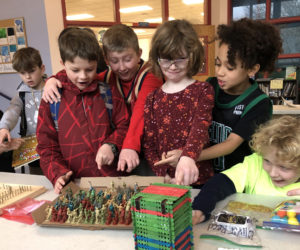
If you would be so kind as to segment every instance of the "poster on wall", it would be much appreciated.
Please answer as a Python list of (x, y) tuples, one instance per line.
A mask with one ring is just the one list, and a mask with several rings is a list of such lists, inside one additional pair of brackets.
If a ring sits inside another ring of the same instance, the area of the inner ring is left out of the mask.
[(15, 18), (4, 20), (0, 20), (0, 73), (16, 73), (12, 66), (12, 59), (14, 54), (17, 50), (22, 48), (27, 47), (27, 42), (24, 22), (24, 18), (23, 17), (19, 18)]

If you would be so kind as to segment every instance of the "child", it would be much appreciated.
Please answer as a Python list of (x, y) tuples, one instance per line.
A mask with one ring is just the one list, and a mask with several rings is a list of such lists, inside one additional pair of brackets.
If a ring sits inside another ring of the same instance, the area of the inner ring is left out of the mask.
[[(1, 146), (5, 147), (12, 143), (12, 141), (16, 140), (11, 138), (10, 132), (16, 125), (21, 115), (20, 132), (21, 137), (36, 135), (38, 112), (46, 76), (44, 75), (45, 69), (39, 51), (30, 47), (17, 50), (13, 57), (12, 64), (14, 69), (18, 72), (20, 77), (23, 80), (17, 89), (18, 92), (11, 101), (10, 105), (3, 115), (0, 124), (0, 142)], [(34, 162), (30, 163), (30, 173), (35, 174), (43, 174), (39, 166), (39, 160)], [(4, 141), (7, 140), (9, 144), (5, 145)], [(19, 140), (18, 145), (21, 145)]]
[[(13, 150), (15, 150), (19, 148), (24, 142), (24, 140), (20, 138), (11, 138), (11, 141), (9, 142), (4, 143), (0, 144), (0, 160), (1, 164), (0, 171), (3, 172), (14, 172), (14, 170), (12, 167), (12, 156)], [(0, 119), (2, 118), (3, 114), (2, 110), (0, 110)]]
[(245, 157), (244, 162), (240, 163), (225, 171), (216, 175), (205, 184), (201, 191), (195, 199), (193, 203), (194, 223), (198, 223), (207, 218), (217, 202), (234, 193), (239, 192), (244, 192), (250, 194), (256, 194), (280, 196), (286, 196), (288, 191), (300, 187), (300, 117), (284, 116), (272, 120), (262, 125), (254, 134), (250, 144), (255, 153), (249, 156)]
[(17, 87), (18, 92), (12, 100), (9, 107), (4, 113), (0, 123), (0, 141), (1, 145), (6, 139), (10, 142), (11, 138), (10, 132), (16, 125), (21, 115), (20, 134), (22, 137), (26, 136), (35, 135), (37, 123), (38, 111), (45, 82), (44, 79), (45, 66), (43, 65), (39, 50), (29, 47), (17, 50), (12, 61), (13, 67), (19, 74), (22, 80), (21, 84)]
[[(210, 162), (206, 161), (201, 162), (201, 165), (195, 163), (201, 152), (208, 144), (208, 128), (211, 123), (214, 98), (214, 92), (212, 87), (208, 83), (195, 81), (192, 77), (200, 70), (203, 64), (204, 53), (203, 48), (191, 24), (184, 20), (176, 20), (166, 22), (159, 27), (154, 35), (150, 52), (150, 62), (152, 63), (154, 72), (158, 75), (163, 75), (165, 82), (162, 87), (154, 91), (147, 97), (144, 116), (145, 122), (145, 136), (144, 140), (145, 156), (153, 171), (160, 176), (165, 176), (167, 180), (171, 177), (171, 182), (187, 185), (193, 184), (202, 184), (213, 175), (213, 170)], [(168, 165), (158, 166), (153, 165), (158, 161), (163, 153), (178, 148), (183, 149), (179, 162), (173, 166)]]
[[(245, 19), (235, 21), (229, 25), (219, 25), (217, 33), (219, 41), (219, 50), (215, 61), (217, 77), (207, 79), (215, 88), (215, 106), (213, 112), (213, 121), (210, 130), (210, 140), (213, 145), (207, 149), (203, 150), (198, 160), (203, 160), (214, 159), (214, 169), (217, 172), (227, 169), (236, 164), (243, 161), (244, 156), (252, 154), (248, 144), (256, 127), (265, 122), (271, 117), (272, 111), (272, 104), (270, 100), (259, 88), (257, 83), (252, 79), (258, 71), (272, 71), (276, 60), (281, 50), (282, 43), (279, 32), (276, 27), (271, 24), (256, 20)], [(173, 151), (166, 154), (167, 160), (163, 161), (157, 164), (162, 164), (176, 162), (181, 151)]]
[[(141, 152), (141, 142), (143, 135), (144, 121), (143, 117), (145, 101), (148, 94), (162, 85), (162, 81), (154, 76), (149, 70), (149, 65), (141, 59), (142, 50), (139, 48), (138, 39), (132, 28), (122, 24), (118, 24), (109, 28), (104, 34), (102, 42), (105, 57), (110, 69), (99, 74), (99, 78), (108, 83), (113, 89), (117, 89), (125, 100), (130, 112), (131, 118), (129, 128), (123, 143), (122, 149), (119, 156), (118, 170), (124, 171), (127, 165), (127, 172), (130, 172), (140, 164), (139, 155)], [(45, 101), (57, 101), (56, 96), (60, 96), (56, 88), (56, 85), (60, 87), (60, 83), (56, 83), (54, 79), (47, 80), (44, 96)], [(149, 174), (147, 169), (139, 169), (145, 166), (141, 164), (135, 173), (145, 175)]]
[[(55, 128), (54, 121), (51, 115), (50, 109), (50, 105), (42, 101), (39, 113), (39, 119), (37, 131), (38, 144), (37, 149), (40, 156), (41, 166), (47, 178), (53, 183), (56, 193), (59, 193), (64, 185), (68, 182), (71, 177), (77, 178), (87, 176), (87, 177), (104, 176), (117, 176), (116, 165), (114, 161), (117, 151), (121, 146), (128, 127), (128, 114), (125, 103), (119, 94), (112, 89), (112, 110), (111, 120), (107, 108), (109, 104), (102, 96), (106, 93), (108, 86), (98, 81), (96, 71), (99, 54), (98, 50), (99, 46), (95, 36), (85, 29), (74, 28), (62, 31), (59, 37), (59, 46), (62, 63), (64, 69), (58, 77), (62, 85), (62, 92), (58, 115), (58, 129)], [(110, 125), (110, 120), (113, 122), (114, 130)]]

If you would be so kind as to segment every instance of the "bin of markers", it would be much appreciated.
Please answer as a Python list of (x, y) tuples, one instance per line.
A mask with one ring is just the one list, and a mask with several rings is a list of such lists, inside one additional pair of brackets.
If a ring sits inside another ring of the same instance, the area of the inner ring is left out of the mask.
[(264, 221), (263, 224), (263, 228), (274, 229), (282, 230), (287, 231), (300, 232), (300, 200), (290, 200), (280, 203), (274, 210), (271, 219), (268, 221)]
[(142, 191), (131, 198), (131, 204), (135, 243), (135, 249), (193, 249), (192, 215), (190, 187), (168, 184), (154, 183)]

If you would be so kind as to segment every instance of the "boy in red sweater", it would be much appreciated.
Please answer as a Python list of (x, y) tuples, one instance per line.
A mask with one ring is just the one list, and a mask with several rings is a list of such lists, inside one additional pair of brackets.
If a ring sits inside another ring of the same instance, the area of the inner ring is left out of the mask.
[[(162, 80), (153, 75), (150, 71), (149, 65), (141, 59), (142, 50), (140, 49), (137, 36), (133, 29), (123, 24), (118, 24), (111, 27), (105, 32), (102, 40), (105, 59), (111, 68), (99, 74), (100, 79), (108, 83), (112, 89), (117, 89), (125, 101), (128, 107), (131, 116), (129, 128), (123, 143), (122, 149), (119, 156), (118, 170), (130, 172), (139, 165), (135, 173), (141, 175), (149, 175), (151, 171), (144, 163), (140, 165), (141, 142), (144, 132), (144, 106), (147, 95), (162, 85)], [(56, 86), (61, 87), (60, 83), (51, 78), (47, 83), (44, 92), (43, 100), (51, 102), (57, 101), (60, 96)]]
[[(38, 119), (37, 134), (38, 143), (37, 150), (40, 156), (41, 168), (48, 179), (54, 184), (55, 192), (59, 193), (64, 185), (68, 182), (71, 176), (75, 178), (84, 177), (107, 176), (118, 176), (117, 167), (114, 161), (117, 151), (121, 147), (128, 128), (129, 117), (124, 100), (116, 89), (112, 88), (112, 106), (103, 98), (104, 92), (110, 89), (108, 85), (99, 81), (96, 71), (100, 48), (96, 37), (89, 31), (77, 28), (66, 28), (60, 35), (58, 39), (61, 58), (64, 69), (56, 76), (62, 85), (61, 98), (58, 115), (58, 128), (55, 128), (55, 124), (50, 111), (50, 105), (43, 101), (41, 102)], [(111, 112), (111, 118), (109, 114), (109, 108)], [(112, 121), (114, 128), (110, 125)]]

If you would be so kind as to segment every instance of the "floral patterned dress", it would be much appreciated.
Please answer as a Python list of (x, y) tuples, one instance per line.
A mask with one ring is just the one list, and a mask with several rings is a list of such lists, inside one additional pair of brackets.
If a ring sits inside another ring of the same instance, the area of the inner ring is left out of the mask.
[[(146, 101), (144, 117), (145, 123), (144, 150), (145, 156), (149, 164), (156, 175), (161, 176), (169, 175), (174, 178), (176, 169), (168, 164), (158, 166), (154, 166), (154, 163), (160, 160), (163, 152), (167, 152), (176, 149), (183, 149), (182, 156), (187, 156), (195, 160), (198, 158), (203, 148), (207, 147), (209, 143), (208, 129), (212, 120), (212, 111), (214, 104), (214, 91), (211, 85), (205, 82), (200, 82), (196, 81), (180, 92), (170, 94), (163, 92), (162, 87), (149, 94)], [(196, 162), (199, 169), (199, 180), (194, 184), (204, 184), (213, 174), (213, 169), (210, 161)]]

